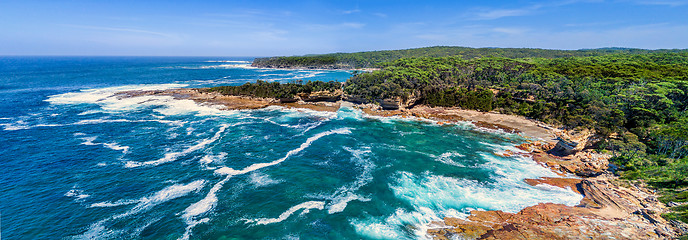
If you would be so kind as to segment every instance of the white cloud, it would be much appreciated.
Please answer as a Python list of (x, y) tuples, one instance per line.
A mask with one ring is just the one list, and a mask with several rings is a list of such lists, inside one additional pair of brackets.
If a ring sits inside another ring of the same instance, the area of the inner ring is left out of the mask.
[(596, 27), (603, 26), (616, 25), (624, 22), (620, 21), (604, 21), (602, 22), (597, 22), (577, 23), (573, 23), (565, 24), (562, 26), (569, 27)]
[(286, 34), (287, 36), (288, 32), (289, 31), (283, 30), (269, 30), (265, 31), (260, 31), (251, 33), (250, 36), (254, 39), (252, 40), (263, 41), (282, 41), (287, 40)]
[(381, 18), (387, 18), (388, 16), (387, 14), (381, 13), (373, 13), (373, 15), (374, 15)]
[(496, 9), (494, 10), (490, 10), (476, 13), (475, 19), (478, 20), (492, 20), (506, 17), (510, 17), (530, 15), (533, 11), (535, 9)]
[(307, 30), (314, 31), (338, 31), (344, 29), (360, 29), (362, 28), (367, 24), (355, 22), (344, 22), (346, 23), (330, 24), (309, 24), (303, 25), (303, 28)]
[(524, 28), (514, 28), (500, 27), (496, 27), (498, 28), (493, 28), (492, 31), (500, 33), (511, 34), (522, 34), (528, 32), (528, 29)]
[(539, 10), (558, 7), (568, 5), (580, 3), (596, 3), (603, 2), (603, 0), (567, 0), (565, 1), (554, 1), (537, 4), (528, 5), (521, 8), (503, 9), (495, 9), (487, 8), (475, 10), (472, 10), (476, 12), (468, 14), (474, 20), (493, 20), (508, 17), (514, 17), (525, 16), (535, 14)]
[(171, 38), (176, 36), (170, 34), (166, 34), (166, 33), (150, 31), (138, 29), (130, 28), (107, 27), (95, 26), (82, 25), (64, 24), (59, 24), (59, 25), (67, 27), (82, 29), (86, 29), (104, 31), (122, 32), (135, 33), (140, 33), (150, 35), (154, 35)]
[(347, 10), (341, 12), (344, 14), (350, 14), (357, 13), (361, 12), (360, 9), (355, 9), (351, 10)]
[(688, 4), (688, 2), (684, 1), (638, 1), (637, 4), (644, 5), (656, 5), (663, 6), (676, 7)]
[(347, 28), (351, 28), (358, 29), (362, 28), (366, 25), (362, 23), (352, 22), (348, 22), (347, 23), (343, 23), (340, 25)]

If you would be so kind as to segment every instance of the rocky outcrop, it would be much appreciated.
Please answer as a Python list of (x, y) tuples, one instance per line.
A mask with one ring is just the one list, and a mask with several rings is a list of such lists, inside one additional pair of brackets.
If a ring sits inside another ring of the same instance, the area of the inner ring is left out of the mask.
[(343, 100), (358, 104), (376, 103), (384, 110), (391, 110), (408, 109), (413, 107), (420, 103), (420, 99), (412, 95), (404, 100), (400, 97), (379, 99), (374, 99), (372, 102), (358, 96), (352, 95), (344, 95)]
[[(669, 210), (664, 204), (658, 201), (655, 193), (648, 189), (621, 180), (606, 172), (609, 156), (588, 150), (579, 151), (574, 154), (562, 157), (545, 153), (555, 146), (536, 142), (516, 146), (517, 148), (531, 152), (533, 159), (561, 174), (563, 178), (526, 179), (525, 182), (531, 185), (546, 184), (563, 188), (567, 188), (585, 196), (577, 206), (567, 206), (559, 204), (545, 203), (525, 208), (517, 213), (508, 213), (500, 211), (473, 211), (466, 219), (446, 218), (442, 221), (433, 223), (427, 233), (435, 239), (672, 239), (682, 234), (681, 229), (686, 228), (684, 223), (673, 221), (667, 221), (660, 216)], [(584, 177), (582, 178), (572, 178), (571, 173)]]
[(280, 98), (278, 99), (280, 103), (292, 103), (297, 102), (300, 100), (297, 98)]
[(344, 94), (342, 98), (345, 102), (346, 101), (356, 104), (364, 104), (368, 101), (367, 100), (361, 97), (354, 95), (352, 95)]
[[(192, 100), (200, 104), (205, 104), (217, 106), (222, 109), (231, 110), (258, 109), (264, 108), (270, 106), (279, 106), (291, 108), (303, 108), (320, 111), (336, 112), (339, 108), (339, 103), (324, 101), (305, 102), (298, 97), (290, 98), (281, 98), (277, 99), (271, 98), (262, 98), (243, 96), (224, 95), (216, 92), (208, 92), (201, 89), (189, 89), (184, 88), (180, 89), (157, 90), (149, 91), (126, 91), (117, 93), (116, 96), (123, 98), (128, 98), (142, 96), (170, 96), (179, 99), (185, 99)], [(339, 93), (331, 93), (331, 95), (327, 95), (326, 92), (320, 92), (316, 97), (329, 97), (336, 98)]]
[[(612, 183), (606, 178), (595, 179), (575, 180), (570, 179), (558, 182), (563, 186), (571, 187), (570, 184), (575, 184), (578, 191), (585, 196), (580, 205), (572, 207), (559, 204), (545, 203), (523, 209), (517, 213), (508, 213), (500, 211), (472, 211), (470, 216), (465, 219), (445, 218), (443, 222), (436, 222), (427, 233), (436, 239), (589, 239), (667, 239), (674, 238), (679, 234), (672, 225), (659, 215), (667, 210), (652, 194), (636, 189), (623, 187)], [(532, 184), (542, 184), (546, 182), (553, 183), (552, 179), (547, 180), (528, 182)]]
[(568, 155), (573, 154), (581, 150), (582, 149), (580, 146), (584, 145), (577, 142), (567, 140), (561, 138), (557, 138), (558, 141), (553, 151), (561, 155)]
[(400, 105), (398, 100), (396, 99), (391, 99), (387, 98), (389, 99), (381, 99), (377, 100), (377, 101), (383, 110), (396, 110), (400, 108)]
[(427, 231), (436, 239), (659, 239), (676, 237), (672, 230), (644, 220), (642, 216), (636, 215), (618, 216), (620, 217), (610, 216), (593, 209), (576, 207), (569, 207), (561, 204), (543, 203), (525, 209), (515, 214), (498, 211), (473, 211), (467, 220), (450, 218), (439, 224), (440, 227)]
[(588, 130), (582, 130), (580, 131), (563, 131), (558, 133), (557, 139), (558, 141), (556, 145), (551, 151), (552, 154), (563, 156), (574, 154), (585, 149), (593, 144), (596, 140), (592, 131)]
[(338, 90), (334, 92), (326, 91), (322, 91), (307, 93), (301, 93), (297, 94), (297, 97), (301, 100), (307, 102), (335, 102), (341, 100), (343, 95), (343, 91), (342, 90)]

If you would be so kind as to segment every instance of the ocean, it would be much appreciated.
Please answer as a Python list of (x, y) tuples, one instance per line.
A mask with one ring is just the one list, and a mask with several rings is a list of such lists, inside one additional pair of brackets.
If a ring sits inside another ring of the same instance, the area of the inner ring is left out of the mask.
[(146, 96), (120, 99), (112, 94), (126, 90), (237, 85), (258, 80), (285, 82), (297, 80), (344, 81), (352, 75), (349, 71), (264, 69), (250, 67), (251, 58), (183, 57), (0, 57), (0, 238), (5, 239), (427, 239), (425, 232), (444, 217), (465, 217), (474, 209), (517, 212), (525, 207), (547, 202), (576, 205), (583, 197), (570, 190), (545, 185), (529, 186), (522, 179), (557, 175), (524, 156), (504, 157), (494, 154), (507, 151), (522, 152), (514, 146), (527, 141), (520, 135), (478, 128), (469, 123), (439, 124), (429, 120), (366, 116), (357, 109), (343, 108), (334, 113), (276, 107), (254, 110), (229, 111), (167, 96)]

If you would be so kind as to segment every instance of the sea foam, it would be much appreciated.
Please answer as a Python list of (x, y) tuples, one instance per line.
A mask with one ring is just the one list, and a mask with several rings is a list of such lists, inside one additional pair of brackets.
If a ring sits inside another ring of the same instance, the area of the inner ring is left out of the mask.
[[(115, 220), (120, 219), (143, 212), (147, 211), (158, 205), (174, 199), (188, 195), (189, 193), (199, 191), (205, 184), (205, 180), (197, 180), (186, 184), (174, 184), (147, 196), (133, 200), (119, 200), (113, 203), (111, 202), (101, 202), (92, 204), (91, 207), (111, 207), (124, 205), (137, 204), (125, 212), (99, 221), (90, 225), (87, 231), (79, 235), (72, 237), (75, 239), (94, 239), (109, 238), (107, 237), (113, 238), (116, 233), (120, 232), (106, 229), (105, 223)], [(124, 238), (121, 236), (117, 238)]]
[(299, 210), (303, 209), (302, 214), (308, 213), (310, 209), (314, 209), (323, 210), (325, 202), (319, 201), (309, 201), (294, 206), (290, 208), (281, 214), (276, 218), (261, 218), (247, 221), (250, 222), (254, 222), (257, 224), (263, 225), (275, 223), (280, 222), (285, 220), (294, 213)]
[(349, 202), (356, 200), (365, 202), (371, 200), (370, 198), (364, 197), (358, 194), (354, 193), (364, 186), (371, 182), (373, 179), (372, 172), (376, 167), (374, 163), (368, 158), (371, 153), (370, 147), (365, 147), (361, 150), (357, 150), (346, 147), (344, 147), (345, 150), (352, 154), (351, 161), (359, 167), (362, 171), (355, 181), (341, 187), (336, 190), (331, 196), (325, 198), (330, 200), (327, 206), (329, 214), (339, 213), (345, 210)]
[[(205, 104), (198, 104), (192, 100), (184, 99), (176, 99), (171, 96), (148, 95), (132, 97), (126, 97), (118, 96), (117, 93), (125, 91), (136, 91), (159, 90), (186, 87), (186, 84), (156, 84), (154, 85), (133, 85), (114, 87), (91, 89), (85, 89), (78, 92), (72, 92), (49, 96), (46, 101), (52, 104), (61, 105), (90, 104), (95, 104), (100, 106), (100, 112), (110, 113), (114, 113), (139, 110), (140, 109), (160, 106), (164, 107), (153, 109), (158, 113), (165, 115), (176, 115), (195, 114), (199, 116), (222, 116), (235, 115), (239, 111), (230, 111), (222, 110), (221, 106)], [(96, 113), (96, 110), (89, 110), (88, 113)]]
[(130, 168), (145, 166), (156, 166), (165, 163), (171, 162), (176, 160), (180, 157), (188, 154), (195, 151), (202, 149), (206, 146), (218, 140), (221, 136), (221, 135), (229, 125), (224, 123), (214, 135), (213, 137), (206, 139), (200, 141), (194, 145), (179, 152), (166, 153), (164, 157), (157, 160), (151, 161), (142, 162), (128, 161), (125, 165), (125, 167)]
[(117, 151), (122, 151), (123, 155), (129, 152), (129, 146), (122, 146), (117, 143), (112, 142), (106, 143), (94, 143), (94, 141), (98, 138), (96, 137), (82, 137), (81, 139), (85, 141), (80, 144), (87, 145), (95, 146), (97, 145), (101, 145), (109, 149)]
[[(358, 231), (366, 235), (376, 235), (369, 229), (364, 224), (385, 224), (387, 228), (394, 229), (407, 224), (411, 224), (423, 229), (414, 233), (420, 238), (425, 238), (426, 231), (432, 221), (439, 221), (446, 217), (466, 218), (470, 209), (495, 210), (501, 210), (506, 212), (515, 213), (526, 207), (535, 205), (544, 202), (552, 202), (572, 206), (578, 204), (583, 197), (569, 189), (547, 186), (531, 186), (522, 181), (515, 181), (511, 178), (500, 177), (497, 182), (479, 182), (474, 180), (460, 179), (438, 175), (434, 175), (428, 172), (418, 175), (407, 172), (399, 172), (395, 182), (389, 185), (396, 197), (405, 201), (414, 207), (412, 212), (400, 210), (383, 221), (375, 218), (371, 218), (352, 222)], [(462, 208), (464, 212), (455, 211)]]
[(182, 217), (187, 225), (185, 232), (180, 239), (189, 239), (192, 230), (196, 225), (208, 222), (211, 218), (200, 218), (204, 215), (211, 211), (216, 205), (218, 200), (217, 193), (231, 177), (255, 171), (260, 169), (278, 164), (286, 160), (290, 157), (304, 150), (308, 147), (315, 141), (323, 137), (334, 134), (350, 134), (351, 132), (349, 128), (342, 128), (319, 133), (309, 138), (297, 148), (289, 151), (284, 157), (272, 162), (262, 163), (255, 163), (241, 170), (237, 170), (227, 167), (223, 167), (214, 171), (217, 175), (225, 175), (225, 178), (215, 184), (203, 199), (191, 205), (184, 210)]

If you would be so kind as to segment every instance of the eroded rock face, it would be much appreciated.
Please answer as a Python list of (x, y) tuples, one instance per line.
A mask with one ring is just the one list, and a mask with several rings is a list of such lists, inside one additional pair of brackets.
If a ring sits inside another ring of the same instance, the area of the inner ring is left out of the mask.
[(346, 93), (343, 97), (343, 100), (357, 104), (362, 104), (367, 103), (366, 99), (362, 98), (358, 96), (352, 95), (346, 95)]
[(564, 156), (574, 154), (583, 150), (591, 145), (596, 141), (596, 139), (593, 132), (589, 130), (583, 130), (581, 131), (572, 131), (562, 132), (558, 134), (558, 141), (554, 148), (549, 152), (557, 155)]
[(342, 99), (343, 92), (340, 90), (338, 90), (334, 92), (327, 91), (323, 91), (308, 93), (299, 93), (297, 97), (306, 102), (334, 102), (338, 101)]
[(583, 149), (578, 147), (582, 145), (583, 144), (578, 143), (578, 142), (567, 140), (560, 138), (559, 138), (557, 143), (553, 150), (556, 153), (560, 155), (570, 155), (575, 153)]
[[(559, 204), (543, 203), (526, 208), (516, 214), (499, 211), (473, 211), (467, 219), (445, 218), (444, 223), (437, 223), (439, 227), (429, 230), (428, 233), (435, 239), (585, 239), (662, 239), (675, 237), (676, 233), (665, 223), (661, 222), (661, 218), (655, 219), (656, 214), (647, 214), (651, 217), (646, 217), (647, 210), (640, 210), (641, 214), (628, 214), (605, 208), (598, 209), (583, 207), (571, 207)], [(610, 210), (613, 214), (608, 213)]]
[(383, 110), (396, 110), (400, 108), (400, 105), (398, 100), (396, 99), (382, 99), (376, 101), (379, 103)]
[[(427, 233), (435, 239), (672, 239), (682, 234), (681, 229), (688, 229), (687, 224), (667, 221), (660, 216), (669, 210), (663, 203), (659, 202), (651, 190), (624, 182), (606, 172), (608, 156), (588, 150), (580, 151), (570, 156), (560, 157), (545, 153), (551, 146), (536, 143), (521, 144), (517, 148), (531, 152), (535, 160), (561, 174), (564, 178), (525, 179), (526, 183), (531, 185), (546, 184), (563, 188), (568, 188), (585, 196), (577, 206), (568, 206), (559, 204), (545, 203), (525, 208), (517, 213), (508, 213), (500, 211), (472, 211), (470, 216), (465, 219), (447, 218), (440, 222), (435, 222)], [(586, 175), (582, 172), (595, 172), (595, 177), (573, 178), (571, 174)]]

